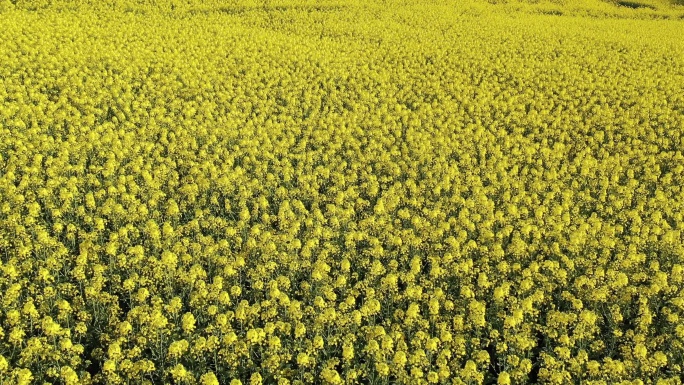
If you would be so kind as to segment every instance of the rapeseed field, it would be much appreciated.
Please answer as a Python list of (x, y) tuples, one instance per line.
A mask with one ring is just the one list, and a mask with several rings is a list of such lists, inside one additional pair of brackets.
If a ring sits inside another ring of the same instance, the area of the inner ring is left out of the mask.
[(318, 384), (683, 384), (684, 349), (684, 6), (664, 0), (443, 1), (357, 0), (160, 0), (1, 0), (0, 5), (0, 384), (195, 384), (199, 385)]

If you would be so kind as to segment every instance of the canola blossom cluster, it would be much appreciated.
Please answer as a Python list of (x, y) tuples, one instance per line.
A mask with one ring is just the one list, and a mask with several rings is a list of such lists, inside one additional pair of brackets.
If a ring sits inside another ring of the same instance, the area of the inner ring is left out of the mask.
[(681, 7), (633, 9), (607, 2), (583, 12), (572, 2), (397, 1), (183, 2), (102, 2), (0, 1), (0, 384), (230, 384), (682, 384), (684, 351), (684, 24)]

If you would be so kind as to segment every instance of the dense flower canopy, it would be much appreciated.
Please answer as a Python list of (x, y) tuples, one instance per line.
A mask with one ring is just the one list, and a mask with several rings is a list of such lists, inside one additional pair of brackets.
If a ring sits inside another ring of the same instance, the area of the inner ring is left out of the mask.
[(684, 30), (683, 9), (652, 1), (639, 8), (592, 2), (372, 2), (287, 0), (278, 2), (176, 1), (23, 1), (0, 2), (0, 384), (319, 384), (518, 384), (534, 382), (553, 384), (680, 384), (684, 351)]

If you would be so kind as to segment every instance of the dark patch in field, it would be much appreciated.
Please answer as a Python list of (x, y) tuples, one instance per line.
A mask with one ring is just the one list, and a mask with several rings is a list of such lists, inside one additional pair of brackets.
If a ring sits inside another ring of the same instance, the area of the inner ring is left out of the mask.
[(296, 11), (321, 12), (327, 12), (344, 10), (347, 7), (340, 5), (319, 5), (315, 6), (297, 5), (290, 6), (282, 6), (266, 7), (265, 10), (286, 11), (290, 11), (294, 10)]
[(617, 2), (618, 5), (621, 6), (630, 8), (635, 9), (641, 9), (646, 8), (654, 10), (657, 8), (653, 6), (648, 4), (645, 4), (633, 1), (622, 0)]
[(546, 344), (546, 336), (538, 330), (535, 333), (536, 340), (536, 344), (532, 351), (532, 356), (530, 359), (532, 363), (532, 369), (528, 376), (529, 383), (537, 383), (540, 369), (541, 365), (540, 355), (543, 349)]
[(217, 8), (216, 11), (229, 14), (241, 14), (253, 11), (265, 11), (270, 12), (274, 11), (278, 12), (299, 11), (306, 11), (310, 13), (315, 12), (331, 12), (344, 10), (347, 6), (339, 5), (290, 5), (284, 6), (266, 6), (262, 7), (254, 6), (230, 6)]
[(559, 10), (542, 10), (541, 13), (547, 15), (562, 16), (563, 14), (563, 12)]

